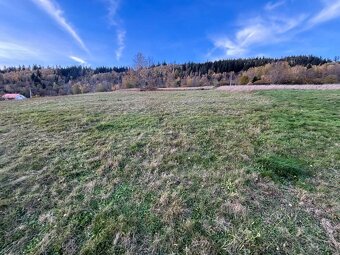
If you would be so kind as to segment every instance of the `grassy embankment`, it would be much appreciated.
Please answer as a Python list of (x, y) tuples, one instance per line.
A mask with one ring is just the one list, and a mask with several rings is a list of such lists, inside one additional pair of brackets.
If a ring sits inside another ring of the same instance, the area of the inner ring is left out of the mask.
[(323, 254), (333, 254), (339, 251), (339, 196), (340, 142), (340, 91), (276, 91), (230, 94), (210, 91), (206, 92), (158, 92), (148, 93), (128, 92), (37, 99), (23, 102), (0, 102), (0, 254), (124, 254)]

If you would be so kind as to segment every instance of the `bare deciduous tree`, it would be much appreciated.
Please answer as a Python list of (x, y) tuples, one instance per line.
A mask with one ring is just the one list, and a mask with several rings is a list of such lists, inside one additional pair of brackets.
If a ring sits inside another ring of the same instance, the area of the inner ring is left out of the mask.
[(134, 69), (137, 71), (139, 71), (140, 70), (148, 67), (148, 60), (143, 54), (139, 52), (139, 53), (136, 54), (133, 60), (134, 65)]

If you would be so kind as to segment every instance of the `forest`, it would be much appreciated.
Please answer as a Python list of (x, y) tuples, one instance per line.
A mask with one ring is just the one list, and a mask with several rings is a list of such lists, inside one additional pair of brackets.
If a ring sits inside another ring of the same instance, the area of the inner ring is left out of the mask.
[(251, 84), (255, 85), (272, 84), (332, 84), (340, 82), (340, 66), (339, 57), (332, 60), (314, 56), (293, 56), (281, 58), (254, 58), (221, 60), (213, 62), (197, 63), (171, 64), (164, 63), (156, 64), (139, 52), (133, 60), (133, 67), (100, 67), (94, 68), (83, 66), (59, 67), (44, 67), (36, 65), (31, 66), (5, 67), (0, 70), (0, 95), (6, 93), (20, 93), (26, 96), (51, 96), (113, 91), (119, 89), (127, 89), (131, 88), (150, 89), (170, 87), (224, 86), (229, 85), (244, 85)]

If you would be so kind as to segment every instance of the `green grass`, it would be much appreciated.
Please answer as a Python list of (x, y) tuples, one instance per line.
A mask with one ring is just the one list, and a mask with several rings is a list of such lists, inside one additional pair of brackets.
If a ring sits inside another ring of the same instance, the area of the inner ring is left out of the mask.
[(339, 204), (340, 134), (340, 91), (273, 91), (250, 93), (228, 93), (212, 91), (191, 91), (187, 92), (121, 92), (87, 95), (36, 99), (23, 102), (0, 102), (0, 254), (334, 254), (338, 252), (340, 214)]
[(272, 155), (264, 157), (258, 159), (257, 162), (259, 166), (259, 170), (263, 176), (267, 176), (274, 180), (284, 181), (283, 182), (287, 181), (289, 182), (296, 181), (307, 176), (309, 174), (307, 170), (306, 171), (307, 167), (301, 162), (292, 158), (287, 157), (287, 158), (276, 156), (278, 155)]

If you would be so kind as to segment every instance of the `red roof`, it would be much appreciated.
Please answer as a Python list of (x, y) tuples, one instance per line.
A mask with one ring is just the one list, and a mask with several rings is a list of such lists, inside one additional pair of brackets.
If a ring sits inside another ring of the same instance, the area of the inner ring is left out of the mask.
[(6, 94), (2, 96), (2, 98), (7, 99), (17, 99), (17, 97), (21, 97), (25, 98), (23, 95), (19, 94)]
[(20, 94), (6, 94), (2, 96), (2, 98), (7, 99), (14, 99), (18, 96), (20, 96)]

